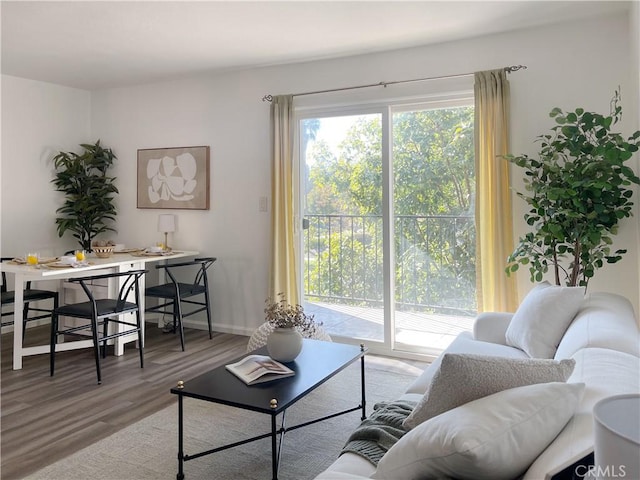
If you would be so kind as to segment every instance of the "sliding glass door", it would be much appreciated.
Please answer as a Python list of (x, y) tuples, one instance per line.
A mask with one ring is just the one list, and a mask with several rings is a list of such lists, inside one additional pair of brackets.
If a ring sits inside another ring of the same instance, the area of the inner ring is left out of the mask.
[(392, 220), (394, 228), (393, 242), (394, 300), (394, 349), (413, 351), (438, 351), (446, 348), (458, 333), (471, 328), (471, 322), (476, 312), (475, 285), (475, 243), (474, 202), (475, 194), (473, 129), (474, 107), (464, 106), (433, 108), (425, 105), (393, 109), (392, 114), (393, 144), (392, 148), (393, 184)]
[(453, 105), (385, 105), (375, 109), (352, 109), (320, 115), (311, 114), (299, 119), (299, 130), (303, 224), (301, 264), (305, 309), (315, 314), (332, 336), (378, 343), (389, 349), (432, 354), (446, 347), (458, 332), (469, 328), (475, 311), (475, 266), (473, 122), (473, 106), (459, 102)]
[(382, 185), (382, 168), (381, 113), (363, 114), (304, 119), (300, 123), (304, 156), (304, 227), (303, 268), (304, 296), (307, 310), (312, 309), (330, 332), (348, 337), (382, 342), (384, 338), (384, 309)]

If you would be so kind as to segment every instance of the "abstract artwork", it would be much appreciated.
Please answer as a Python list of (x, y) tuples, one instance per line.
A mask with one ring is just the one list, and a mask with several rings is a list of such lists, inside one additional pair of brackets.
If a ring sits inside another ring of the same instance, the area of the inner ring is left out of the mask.
[(209, 209), (209, 194), (210, 162), (208, 145), (195, 147), (160, 148), (152, 149), (139, 149), (137, 153), (137, 208), (172, 209)]

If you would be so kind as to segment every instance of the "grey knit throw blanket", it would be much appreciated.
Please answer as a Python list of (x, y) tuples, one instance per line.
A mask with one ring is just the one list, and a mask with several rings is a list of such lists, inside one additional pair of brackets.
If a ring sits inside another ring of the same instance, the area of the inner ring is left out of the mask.
[(340, 454), (348, 452), (362, 456), (376, 466), (382, 457), (406, 432), (402, 425), (403, 422), (415, 406), (417, 402), (401, 401), (377, 403), (373, 408), (372, 414), (359, 425), (350, 436)]

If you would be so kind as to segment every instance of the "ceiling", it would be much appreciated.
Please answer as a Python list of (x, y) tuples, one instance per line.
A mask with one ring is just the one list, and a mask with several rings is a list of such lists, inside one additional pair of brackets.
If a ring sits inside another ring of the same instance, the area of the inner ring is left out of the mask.
[(0, 5), (1, 27), (1, 73), (89, 90), (146, 83), (193, 74), (333, 58), (443, 42), (580, 18), (585, 18), (628, 10), (630, 2), (602, 1), (373, 1), (146, 1), (2, 1)]

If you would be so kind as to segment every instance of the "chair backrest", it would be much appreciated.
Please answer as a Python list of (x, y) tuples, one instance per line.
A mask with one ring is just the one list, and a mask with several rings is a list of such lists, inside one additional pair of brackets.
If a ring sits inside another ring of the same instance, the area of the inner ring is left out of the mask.
[[(6, 293), (7, 291), (7, 285), (6, 274), (3, 270), (1, 273), (1, 278), (0, 293)], [(12, 259), (11, 257), (0, 257), (0, 262), (8, 261)]]
[[(0, 293), (5, 293), (8, 291), (7, 286), (7, 279), (6, 274), (3, 270), (1, 273), (1, 277), (2, 283), (0, 286)], [(14, 259), (16, 257), (0, 257), (0, 262), (10, 261)], [(26, 282), (25, 289), (30, 289), (31, 287), (31, 281), (27, 281), (29, 282)]]
[(89, 282), (100, 279), (123, 278), (118, 294), (117, 299), (116, 309), (120, 310), (123, 306), (132, 290), (134, 291), (135, 299), (135, 304), (140, 305), (139, 284), (139, 279), (149, 270), (132, 270), (125, 272), (118, 272), (89, 276), (68, 279), (69, 281), (79, 283), (95, 309), (96, 301), (90, 287)]
[(218, 259), (214, 257), (205, 257), (201, 258), (197, 258), (191, 261), (185, 262), (174, 263), (163, 265), (156, 265), (156, 269), (164, 269), (171, 280), (175, 284), (179, 283), (172, 272), (173, 269), (198, 265), (199, 267), (196, 272), (193, 282), (194, 285), (202, 285), (208, 288), (207, 269)]

